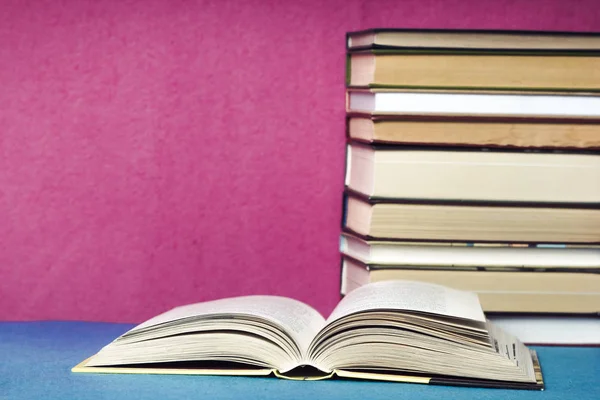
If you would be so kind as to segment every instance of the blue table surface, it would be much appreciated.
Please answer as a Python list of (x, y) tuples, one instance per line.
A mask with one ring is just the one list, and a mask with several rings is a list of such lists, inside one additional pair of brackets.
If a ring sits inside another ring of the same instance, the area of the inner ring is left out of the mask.
[(273, 378), (192, 376), (75, 374), (70, 371), (71, 367), (93, 354), (116, 337), (133, 326), (125, 324), (70, 322), (1, 322), (0, 327), (0, 400), (25, 399), (168, 399), (183, 398), (230, 399), (259, 397), (266, 399), (321, 399), (325, 398), (356, 399), (460, 399), (464, 398), (489, 399), (600, 399), (600, 348), (584, 347), (537, 347), (547, 388), (544, 392), (530, 391), (449, 387), (367, 381), (290, 381)]

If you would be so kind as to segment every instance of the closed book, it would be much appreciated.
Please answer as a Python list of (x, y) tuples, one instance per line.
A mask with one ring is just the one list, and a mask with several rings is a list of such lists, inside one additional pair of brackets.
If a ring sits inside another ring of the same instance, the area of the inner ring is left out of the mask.
[(569, 56), (558, 55), (470, 54), (441, 54), (413, 53), (374, 50), (348, 54), (347, 85), (354, 87), (461, 89), (520, 90), (585, 91), (596, 91), (600, 89), (600, 57), (596, 55)]
[(462, 120), (455, 118), (434, 119), (430, 118), (383, 117), (355, 116), (350, 117), (348, 121), (348, 135), (352, 140), (373, 143), (382, 143), (408, 145), (422, 145), (447, 147), (454, 146), (542, 149), (600, 149), (600, 123), (592, 121), (551, 121), (528, 120), (518, 121), (478, 120)]
[(541, 244), (531, 245), (508, 243), (433, 242), (386, 240), (370, 240), (344, 231), (340, 238), (340, 252), (367, 265), (415, 267), (433, 269), (470, 269), (532, 271), (589, 271), (600, 272), (600, 246), (548, 245)]
[(590, 314), (600, 312), (600, 274), (585, 272), (542, 272), (520, 271), (476, 271), (431, 269), (403, 266), (399, 267), (363, 264), (359, 261), (344, 257), (342, 265), (342, 276), (341, 293), (346, 294), (359, 287), (374, 282), (401, 280), (417, 281), (438, 284), (461, 290), (473, 292), (477, 294), (485, 312), (542, 313), (567, 313)]
[(390, 146), (376, 146), (353, 143), (348, 146), (347, 183), (350, 189), (369, 197), (420, 200), (458, 200), (496, 202), (596, 204), (600, 207), (600, 154), (580, 154), (485, 151), (436, 148), (432, 149)]
[(352, 50), (370, 48), (388, 49), (454, 51), (479, 51), (492, 52), (523, 51), (541, 53), (547, 52), (562, 53), (600, 51), (600, 35), (596, 33), (584, 32), (559, 32), (537, 31), (501, 30), (447, 30), (425, 29), (372, 29), (347, 33), (347, 49)]
[(600, 315), (579, 315), (557, 314), (528, 314), (499, 313), (488, 315), (488, 318), (501, 328), (520, 338), (525, 344), (538, 345), (577, 346), (600, 346)]
[(600, 244), (600, 208), (527, 207), (508, 205), (440, 204), (401, 202), (376, 202), (360, 196), (350, 194), (345, 200), (345, 211), (343, 222), (345, 228), (369, 238), (404, 239), (413, 240), (485, 242), (540, 243), (577, 243)]
[(361, 89), (349, 89), (347, 95), (347, 111), (351, 113), (359, 113), (373, 115), (436, 116), (482, 118), (521, 118), (566, 119), (591, 119), (598, 120), (600, 116), (600, 97), (586, 94), (558, 94), (489, 92), (473, 91), (420, 91), (380, 89), (365, 90)]

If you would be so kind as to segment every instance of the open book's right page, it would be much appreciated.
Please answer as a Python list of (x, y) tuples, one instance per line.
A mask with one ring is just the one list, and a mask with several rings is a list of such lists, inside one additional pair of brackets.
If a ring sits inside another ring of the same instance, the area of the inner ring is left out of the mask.
[(531, 376), (535, 374), (533, 361), (528, 348), (517, 338), (502, 330), (488, 321), (487, 327), (492, 344), (496, 352), (510, 360), (518, 367), (526, 371), (529, 376)]
[[(543, 388), (543, 382), (537, 377), (531, 352), (517, 339), (501, 331), (488, 322), (485, 317), (476, 294), (452, 289), (434, 284), (412, 281), (383, 281), (366, 285), (351, 292), (340, 302), (327, 321), (330, 330), (337, 329), (337, 342), (332, 344), (330, 352), (326, 353), (319, 348), (319, 343), (315, 347), (318, 361), (327, 360), (330, 364), (321, 363), (322, 370), (335, 370), (339, 376), (368, 379), (378, 379), (400, 381), (415, 381), (412, 377), (381, 372), (385, 370), (409, 374), (411, 371), (430, 376), (426, 379), (427, 383), (477, 385), (496, 387), (506, 387)], [(395, 324), (393, 316), (387, 321), (379, 315), (394, 315), (393, 311), (398, 311), (398, 321), (412, 314), (413, 323), (420, 326), (403, 333), (401, 324)], [(364, 312), (362, 337), (345, 334), (344, 319), (348, 326), (360, 326), (361, 319), (352, 315)], [(387, 330), (389, 340), (369, 338), (369, 333), (376, 335)], [(382, 359), (386, 359), (386, 365), (377, 364)], [(397, 327), (401, 328), (397, 333), (391, 332)], [(349, 343), (345, 346), (341, 345), (342, 340)], [(370, 323), (369, 315), (374, 316)]]
[(469, 292), (459, 291), (437, 285), (413, 281), (383, 281), (365, 286), (348, 294), (338, 305), (327, 320), (328, 323), (355, 312), (378, 309), (390, 309), (405, 310), (437, 314), (457, 318), (462, 318), (485, 322), (485, 317), (476, 294)]

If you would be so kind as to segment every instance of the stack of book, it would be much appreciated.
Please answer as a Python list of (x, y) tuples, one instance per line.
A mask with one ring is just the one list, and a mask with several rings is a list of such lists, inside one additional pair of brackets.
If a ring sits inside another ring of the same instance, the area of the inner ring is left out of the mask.
[(368, 282), (396, 279), (426, 281), (477, 293), (486, 312), (591, 314), (600, 312), (600, 35), (571, 33), (375, 30), (348, 34), (347, 90), (348, 136), (344, 230), (341, 238), (343, 295)]

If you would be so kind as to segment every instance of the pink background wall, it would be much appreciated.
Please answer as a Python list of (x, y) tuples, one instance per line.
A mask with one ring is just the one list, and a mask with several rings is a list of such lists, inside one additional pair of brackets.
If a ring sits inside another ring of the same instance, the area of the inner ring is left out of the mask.
[(139, 321), (175, 305), (226, 296), (268, 292), (298, 298), (328, 313), (338, 300), (339, 268), (338, 244), (344, 159), (344, 32), (371, 27), (494, 28), (600, 31), (600, 8), (597, 1), (433, 1), (306, 0), (302, 1), (91, 1), (72, 0), (0, 1), (0, 320), (61, 319)]

